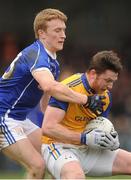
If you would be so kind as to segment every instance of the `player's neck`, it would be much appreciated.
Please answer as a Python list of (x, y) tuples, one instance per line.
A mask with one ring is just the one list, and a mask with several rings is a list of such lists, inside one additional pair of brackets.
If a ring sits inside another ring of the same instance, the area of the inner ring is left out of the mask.
[(92, 86), (94, 81), (94, 79), (89, 73), (85, 73), (86, 75), (86, 77), (90, 87), (93, 88)]
[(45, 42), (43, 42), (40, 38), (40, 40), (42, 43), (45, 49), (48, 54), (52, 59), (56, 59), (57, 55), (56, 57), (56, 52), (51, 51), (51, 50)]

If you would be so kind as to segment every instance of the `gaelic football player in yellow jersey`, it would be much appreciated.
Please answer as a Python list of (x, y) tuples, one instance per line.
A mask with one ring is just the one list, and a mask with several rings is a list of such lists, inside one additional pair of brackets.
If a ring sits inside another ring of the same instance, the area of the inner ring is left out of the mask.
[[(95, 129), (88, 132), (84, 132), (84, 130), (87, 125), (89, 121), (95, 118), (100, 115), (106, 117), (108, 116), (110, 110), (111, 104), (111, 95), (110, 91), (112, 88), (114, 83), (117, 79), (120, 72), (122, 68), (121, 62), (118, 56), (114, 52), (110, 51), (102, 51), (94, 55), (90, 63), (87, 71), (83, 74), (76, 74), (64, 80), (62, 83), (67, 85), (73, 90), (77, 92), (82, 93), (88, 96), (88, 103), (84, 106), (78, 104), (59, 101), (52, 97), (47, 108), (45, 113), (44, 120), (42, 128), (44, 137), (43, 135), (42, 139), (43, 143), (42, 148), (42, 154), (49, 172), (56, 178), (61, 179), (84, 179), (86, 174), (89, 176), (105, 176), (119, 174), (131, 174), (131, 154), (119, 148), (119, 144), (118, 135), (114, 137), (109, 133), (102, 132)], [(130, 164), (130, 168), (129, 170), (128, 164)]]

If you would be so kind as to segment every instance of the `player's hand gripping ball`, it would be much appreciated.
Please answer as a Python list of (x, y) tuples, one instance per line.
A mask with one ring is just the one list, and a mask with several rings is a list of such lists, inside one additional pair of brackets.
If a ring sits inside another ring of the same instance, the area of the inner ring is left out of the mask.
[(104, 149), (114, 150), (118, 149), (120, 144), (119, 142), (118, 133), (116, 132), (112, 123), (109, 119), (108, 119), (104, 117), (100, 116), (90, 121), (87, 125), (84, 132), (82, 133), (81, 138), (81, 142), (83, 142), (85, 144), (90, 145), (90, 147), (98, 147)]

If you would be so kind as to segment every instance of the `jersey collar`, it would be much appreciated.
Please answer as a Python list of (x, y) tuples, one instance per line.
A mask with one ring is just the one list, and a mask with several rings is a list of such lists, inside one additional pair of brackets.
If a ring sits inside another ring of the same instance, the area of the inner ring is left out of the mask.
[(40, 40), (37, 40), (37, 41), (40, 45), (41, 46), (42, 46), (47, 53), (51, 58), (55, 60), (57, 58), (56, 53), (53, 53), (46, 49), (43, 44)]
[(85, 88), (88, 93), (92, 93), (95, 94), (95, 90), (91, 88), (88, 81), (85, 73), (81, 76), (81, 77), (83, 84)]
[(47, 53), (52, 59), (56, 59), (56, 53), (52, 53), (44, 47), (46, 52), (47, 52)]

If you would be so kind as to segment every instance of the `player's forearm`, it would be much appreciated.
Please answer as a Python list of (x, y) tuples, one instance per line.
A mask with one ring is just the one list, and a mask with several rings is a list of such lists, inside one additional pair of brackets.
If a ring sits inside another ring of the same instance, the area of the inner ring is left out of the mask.
[[(49, 72), (45, 71), (36, 71), (32, 73), (33, 75), (33, 76), (39, 84), (41, 89), (46, 93), (49, 94), (57, 99), (62, 101), (74, 103), (81, 104), (85, 104), (87, 101), (87, 96), (85, 95), (74, 91), (66, 85), (63, 84), (54, 80), (53, 76)], [(43, 77), (45, 78), (42, 78)]]
[(56, 83), (53, 87), (52, 85), (52, 88), (51, 88), (49, 93), (54, 97), (59, 100), (67, 102), (75, 103), (80, 104), (85, 104), (87, 101), (87, 96), (83, 94), (73, 91), (71, 88), (67, 88), (69, 87), (60, 83)]
[(52, 138), (59, 142), (68, 143), (76, 144), (80, 144), (80, 141), (81, 133), (70, 130), (59, 124), (55, 125), (51, 126), (53, 127), (45, 127), (43, 130), (43, 134)]
[(46, 93), (45, 92), (40, 101), (40, 108), (43, 113), (44, 113), (48, 104), (48, 103), (50, 96)]

